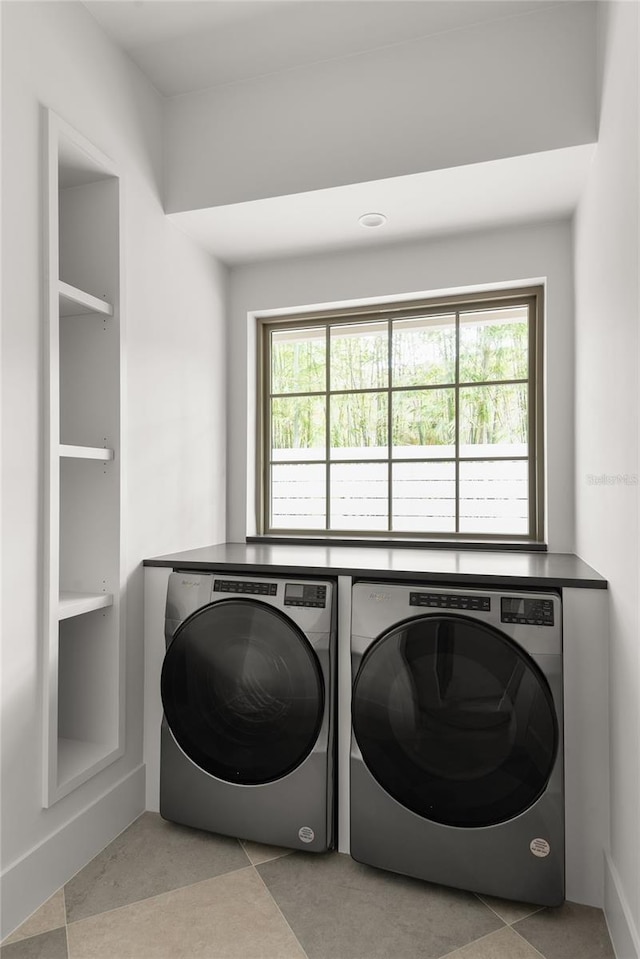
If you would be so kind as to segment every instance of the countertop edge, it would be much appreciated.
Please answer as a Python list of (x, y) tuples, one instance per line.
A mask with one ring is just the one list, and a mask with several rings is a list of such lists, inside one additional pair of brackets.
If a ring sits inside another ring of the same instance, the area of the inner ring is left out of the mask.
[(380, 568), (337, 566), (308, 567), (302, 571), (300, 567), (278, 563), (266, 563), (232, 560), (194, 560), (178, 553), (143, 560), (143, 567), (167, 568), (206, 572), (215, 571), (243, 572), (249, 570), (287, 576), (349, 576), (355, 579), (411, 580), (425, 582), (460, 583), (474, 582), (481, 586), (507, 587), (516, 584), (538, 587), (542, 585), (557, 588), (609, 589), (607, 579), (576, 578), (561, 576), (504, 575), (492, 573), (401, 570), (391, 570)]

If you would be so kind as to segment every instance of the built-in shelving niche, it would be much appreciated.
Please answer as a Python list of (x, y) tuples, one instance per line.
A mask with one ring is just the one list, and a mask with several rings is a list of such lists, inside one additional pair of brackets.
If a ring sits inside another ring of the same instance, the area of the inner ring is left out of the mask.
[(115, 608), (111, 606), (79, 614), (59, 621), (57, 732), (56, 742), (58, 790), (67, 792), (88, 778), (88, 770), (93, 774), (108, 764), (118, 751), (118, 735), (119, 717), (117, 631), (114, 627)]
[(47, 547), (45, 555), (44, 805), (48, 807), (122, 755), (124, 724), (121, 498), (122, 462), (121, 413), (121, 253), (119, 236), (121, 217), (120, 180), (112, 161), (51, 111), (45, 111), (46, 179), (48, 365), (46, 460), (46, 515)]

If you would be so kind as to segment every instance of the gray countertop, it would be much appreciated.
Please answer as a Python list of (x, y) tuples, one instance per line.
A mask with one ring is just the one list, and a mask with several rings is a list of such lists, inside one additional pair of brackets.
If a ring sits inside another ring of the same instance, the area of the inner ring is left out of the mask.
[(218, 571), (296, 575), (346, 575), (358, 578), (456, 583), (504, 586), (513, 585), (607, 589), (607, 581), (574, 554), (562, 553), (390, 547), (225, 543), (165, 555), (144, 560), (144, 565), (197, 571)]

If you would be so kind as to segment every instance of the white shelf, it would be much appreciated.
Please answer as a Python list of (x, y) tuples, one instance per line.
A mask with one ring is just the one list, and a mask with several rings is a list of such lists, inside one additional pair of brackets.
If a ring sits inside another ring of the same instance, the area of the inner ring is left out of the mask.
[(81, 615), (102, 608), (108, 607), (113, 605), (113, 595), (106, 593), (86, 593), (65, 591), (60, 593), (58, 618), (61, 620)]
[(61, 457), (98, 460), (107, 461), (114, 459), (114, 452), (112, 449), (61, 444), (59, 448), (59, 454)]
[(113, 315), (113, 308), (111, 304), (71, 285), (59, 279), (58, 289), (59, 293), (59, 309), (61, 317), (88, 314)]

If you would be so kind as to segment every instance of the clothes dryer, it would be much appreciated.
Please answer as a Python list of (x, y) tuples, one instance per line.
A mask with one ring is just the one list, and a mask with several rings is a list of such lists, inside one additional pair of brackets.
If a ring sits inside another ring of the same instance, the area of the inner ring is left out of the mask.
[(206, 573), (173, 572), (169, 578), (165, 625), (166, 651), (162, 669), (161, 690), (164, 714), (161, 731), (160, 814), (166, 819), (213, 832), (288, 847), (320, 852), (334, 845), (334, 685), (335, 641), (334, 584), (329, 581)]
[(564, 901), (564, 847), (561, 599), (556, 593), (455, 588), (359, 582), (352, 589), (352, 739), (350, 763), (350, 854), (360, 862), (442, 884), (495, 896), (554, 906)]

